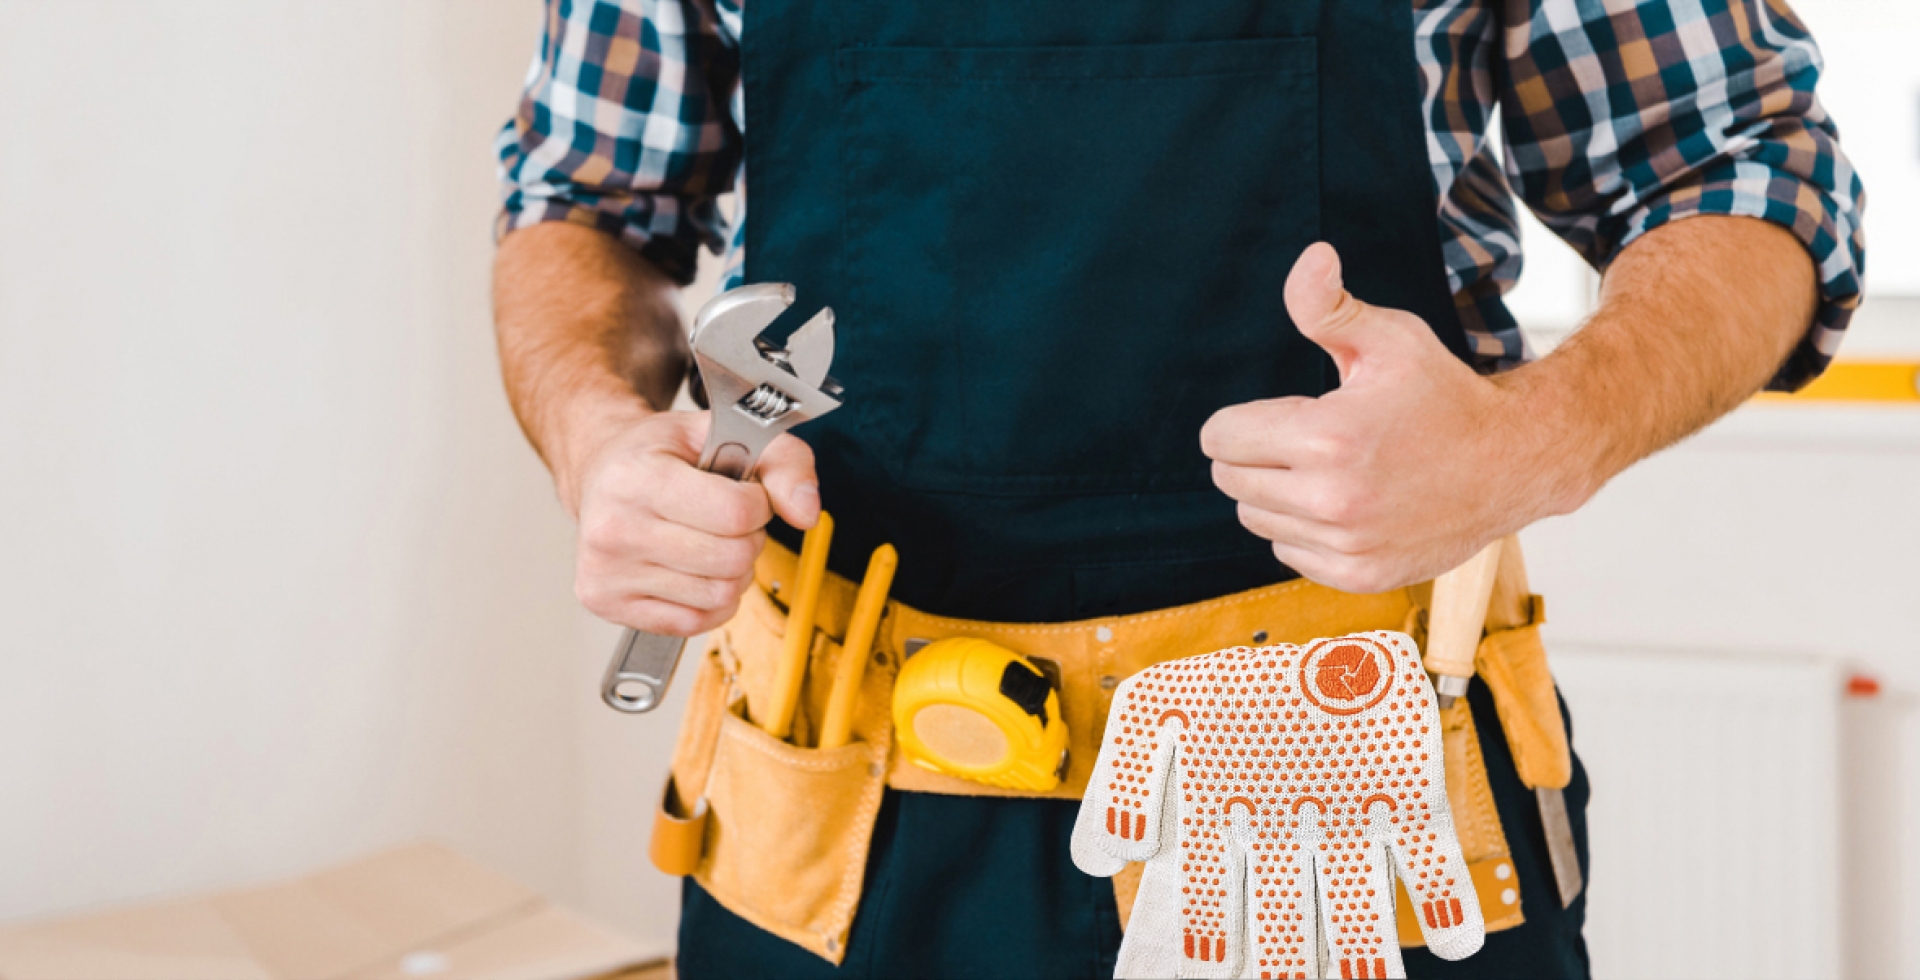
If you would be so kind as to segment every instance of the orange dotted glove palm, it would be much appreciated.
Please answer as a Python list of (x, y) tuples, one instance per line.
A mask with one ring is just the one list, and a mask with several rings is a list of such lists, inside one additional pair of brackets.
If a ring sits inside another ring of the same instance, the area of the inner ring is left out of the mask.
[(1157, 665), (1125, 681), (1116, 692), (1099, 757), (1072, 836), (1073, 860), (1086, 873), (1109, 877), (1129, 862), (1147, 862), (1117, 965), (1116, 977), (1404, 978), (1395, 924), (1395, 878), (1407, 885), (1429, 948), (1444, 959), (1462, 959), (1483, 943), (1484, 925), (1447, 807), (1438, 712), (1414, 642), (1400, 633), (1372, 632), (1294, 646), (1242, 647)]

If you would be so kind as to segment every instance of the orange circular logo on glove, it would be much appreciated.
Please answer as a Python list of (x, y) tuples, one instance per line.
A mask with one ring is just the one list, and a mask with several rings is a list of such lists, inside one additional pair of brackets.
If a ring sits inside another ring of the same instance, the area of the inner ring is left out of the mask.
[(1372, 640), (1362, 637), (1344, 637), (1310, 644), (1301, 661), (1300, 689), (1318, 707), (1333, 715), (1351, 715), (1365, 710), (1382, 701), (1391, 686), (1392, 661), (1389, 652)]

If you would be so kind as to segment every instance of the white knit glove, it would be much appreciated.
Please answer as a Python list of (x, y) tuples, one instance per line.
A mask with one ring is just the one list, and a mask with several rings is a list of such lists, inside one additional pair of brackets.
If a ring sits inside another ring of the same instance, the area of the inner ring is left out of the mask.
[(1127, 862), (1147, 862), (1117, 963), (1116, 977), (1405, 977), (1397, 940), (1394, 879), (1405, 881), (1429, 948), (1443, 959), (1460, 960), (1480, 949), (1484, 922), (1455, 833), (1447, 800), (1438, 712), (1414, 642), (1402, 634), (1380, 631), (1292, 646), (1242, 647), (1156, 665), (1120, 684), (1072, 839), (1073, 861), (1088, 874), (1111, 877)]

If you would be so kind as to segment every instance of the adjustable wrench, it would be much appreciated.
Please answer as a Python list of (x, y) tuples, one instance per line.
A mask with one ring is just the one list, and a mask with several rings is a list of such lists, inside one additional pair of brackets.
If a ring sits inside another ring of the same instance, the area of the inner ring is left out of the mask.
[[(842, 390), (826, 373), (834, 354), (833, 313), (825, 307), (791, 335), (785, 349), (759, 336), (796, 298), (793, 285), (770, 283), (739, 287), (713, 298), (697, 314), (690, 344), (711, 408), (711, 424), (698, 468), (739, 480), (750, 480), (762, 452), (775, 436), (799, 423), (820, 417), (840, 406)], [(686, 640), (627, 629), (623, 635), (603, 681), (602, 698), (611, 708), (628, 713), (647, 713), (662, 703)]]

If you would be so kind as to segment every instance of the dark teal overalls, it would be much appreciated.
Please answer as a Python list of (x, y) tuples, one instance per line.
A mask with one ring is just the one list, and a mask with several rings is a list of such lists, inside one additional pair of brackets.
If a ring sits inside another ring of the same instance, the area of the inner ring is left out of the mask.
[[(1458, 354), (1466, 345), (1445, 275), (1416, 74), (1410, 0), (750, 0), (742, 36), (748, 184), (747, 280), (794, 282), (808, 307), (831, 305), (840, 316), (836, 375), (847, 388), (846, 408), (799, 432), (816, 451), (824, 504), (837, 518), (833, 570), (856, 580), (872, 547), (891, 541), (901, 554), (893, 596), (929, 613), (1005, 621), (1063, 621), (1153, 609), (1241, 591), (1293, 577), (1236, 519), (1233, 503), (1212, 486), (1197, 432), (1215, 409), (1264, 397), (1323, 394), (1339, 380), (1329, 357), (1295, 330), (1281, 300), (1283, 278), (1306, 245), (1325, 239), (1343, 255), (1346, 287), (1368, 303), (1416, 312)], [(743, 923), (687, 880), (680, 940), (681, 977), (1110, 977), (1120, 936), (1110, 882), (1079, 873), (1067, 854), (1074, 802), (889, 793), (874, 834), (865, 890), (842, 968)], [(1471, 703), (1522, 889), (1526, 927), (1492, 935), (1480, 955), (1455, 965), (1412, 950), (1411, 976), (1584, 976), (1583, 901), (1559, 910), (1531, 793), (1519, 782), (1490, 700), (1477, 685)], [(1577, 764), (1566, 798), (1584, 856), (1586, 781)]]

